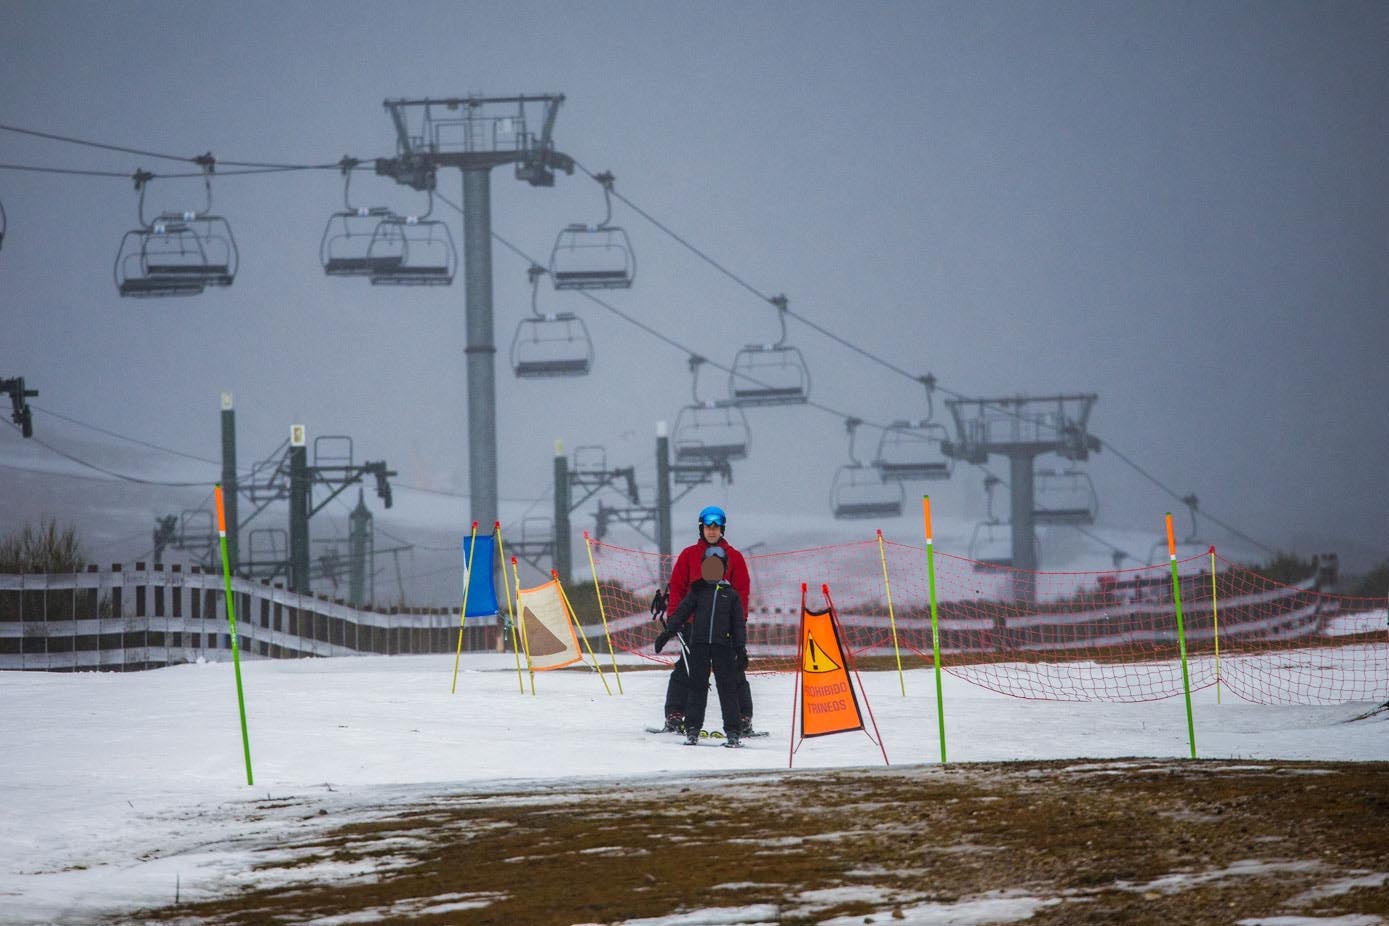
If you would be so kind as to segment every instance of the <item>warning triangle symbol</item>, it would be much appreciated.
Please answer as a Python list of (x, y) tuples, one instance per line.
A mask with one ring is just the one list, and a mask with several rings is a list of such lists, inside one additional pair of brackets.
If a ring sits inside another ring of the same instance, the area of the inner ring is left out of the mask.
[(523, 618), (527, 635), (527, 641), (529, 652), (535, 656), (546, 656), (565, 652), (570, 648), (551, 631), (529, 607), (523, 607)]
[(829, 657), (816, 643), (813, 634), (808, 633), (804, 656), (802, 671), (806, 673), (825, 673), (840, 670), (842, 667)]

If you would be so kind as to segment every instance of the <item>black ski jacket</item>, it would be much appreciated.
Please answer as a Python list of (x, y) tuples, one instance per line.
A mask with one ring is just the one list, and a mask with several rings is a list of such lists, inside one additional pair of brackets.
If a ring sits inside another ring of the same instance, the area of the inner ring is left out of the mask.
[(681, 632), (687, 623), (692, 624), (685, 636), (688, 642), (741, 647), (746, 645), (746, 619), (742, 602), (737, 592), (727, 581), (721, 580), (715, 585), (701, 579), (692, 583), (686, 595), (668, 619), (667, 628), (674, 632)]

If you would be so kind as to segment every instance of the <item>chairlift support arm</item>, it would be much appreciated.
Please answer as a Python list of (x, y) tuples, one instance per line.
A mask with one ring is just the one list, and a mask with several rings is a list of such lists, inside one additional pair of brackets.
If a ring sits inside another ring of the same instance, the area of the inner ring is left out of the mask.
[(38, 390), (27, 389), (23, 377), (0, 379), (0, 392), (9, 394), (12, 406), (11, 418), (14, 423), (20, 426), (23, 438), (33, 438), (32, 411), (25, 399), (29, 397), (38, 397)]
[(360, 465), (332, 466), (309, 466), (310, 480), (334, 487), (332, 492), (318, 505), (309, 507), (309, 517), (313, 516), (351, 485), (358, 483), (367, 475), (375, 475), (377, 483), (377, 495), (383, 499), (387, 508), (391, 507), (392, 499), (388, 478), (398, 475), (397, 471), (387, 469), (384, 461), (378, 462), (366, 462)]

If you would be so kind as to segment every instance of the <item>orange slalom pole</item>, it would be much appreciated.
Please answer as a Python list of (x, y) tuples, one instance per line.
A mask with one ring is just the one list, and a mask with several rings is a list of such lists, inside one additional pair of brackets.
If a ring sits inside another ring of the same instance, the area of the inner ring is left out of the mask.
[(1166, 530), (1168, 539), (1171, 576), (1181, 661), (1191, 758), (1196, 759), (1196, 746), (1191, 699), (1189, 674), (1176, 551), (1172, 517), (1170, 511), (1166, 515)]
[(239, 645), (235, 618), (234, 595), (232, 587), (226, 532), (226, 523), (223, 491), (219, 482), (215, 487), (215, 500), (221, 556), (223, 567), (225, 590), (225, 599), (232, 651), (247, 783), (249, 787), (254, 784), (249, 743), (248, 729), (244, 701), (244, 692), (239, 657)]
[(943, 695), (936, 583), (934, 568), (933, 539), (929, 495), (923, 495), (923, 515), (926, 543), (930, 601), (933, 654), (936, 689), (941, 763), (945, 764), (947, 760), (946, 739), (943, 711)]

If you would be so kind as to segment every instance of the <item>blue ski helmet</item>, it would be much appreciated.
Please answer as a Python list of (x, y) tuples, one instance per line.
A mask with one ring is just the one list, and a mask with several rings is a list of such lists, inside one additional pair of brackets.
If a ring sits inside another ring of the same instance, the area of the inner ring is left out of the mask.
[(723, 509), (717, 506), (707, 506), (700, 511), (698, 517), (698, 523), (701, 529), (706, 525), (716, 525), (726, 530), (726, 515)]

